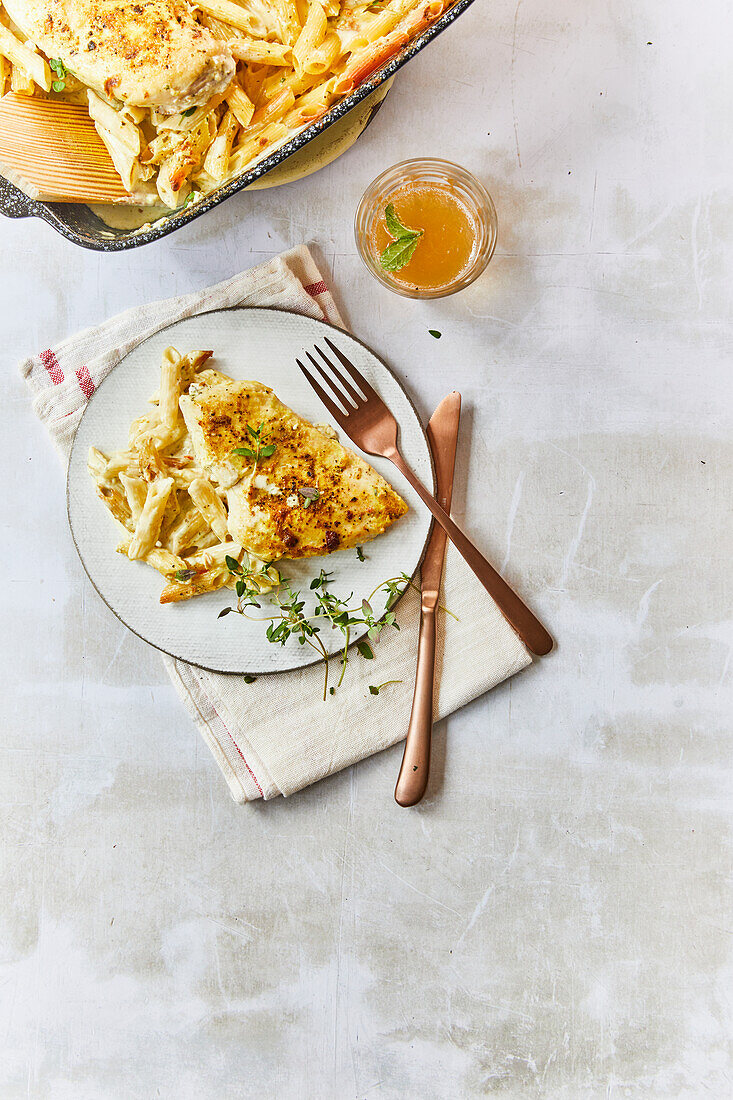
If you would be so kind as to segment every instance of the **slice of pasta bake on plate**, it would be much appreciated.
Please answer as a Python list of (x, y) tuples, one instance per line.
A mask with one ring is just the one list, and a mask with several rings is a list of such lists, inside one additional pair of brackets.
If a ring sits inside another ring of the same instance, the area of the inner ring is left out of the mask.
[(171, 346), (163, 353), (160, 389), (151, 397), (151, 410), (131, 423), (127, 448), (107, 454), (92, 446), (87, 464), (99, 495), (124, 530), (117, 551), (133, 560), (144, 560), (166, 578), (160, 603), (177, 602), (236, 583), (238, 573), (229, 567), (236, 562), (247, 576), (250, 586), (265, 593), (281, 581), (274, 562), (321, 555), (358, 546), (377, 536), (408, 511), (405, 502), (366, 461), (341, 445), (330, 427), (313, 425), (283, 404), (270, 388), (256, 381), (235, 381), (208, 365), (212, 351), (195, 351), (182, 356)]

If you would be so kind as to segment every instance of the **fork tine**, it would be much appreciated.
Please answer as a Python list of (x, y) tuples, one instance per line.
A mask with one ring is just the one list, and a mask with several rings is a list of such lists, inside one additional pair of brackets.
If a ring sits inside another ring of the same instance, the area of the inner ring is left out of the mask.
[(325, 342), (331, 349), (346, 369), (367, 398), (375, 399), (381, 402), (381, 398), (368, 383), (364, 377), (350, 361), (335, 345), (328, 337), (324, 337)]
[[(330, 361), (322, 350), (316, 344), (315, 349), (329, 368), (340, 382), (343, 387), (351, 397), (357, 406), (363, 404), (364, 398), (338, 368)], [(330, 378), (319, 368), (321, 374), (330, 381)], [(309, 356), (314, 363), (312, 356)]]
[[(310, 352), (307, 352), (307, 357), (338, 399), (346, 408), (349, 413), (355, 407), (351, 404), (335, 382), (320, 365)], [(363, 404), (363, 399), (359, 394), (358, 401)]]
[(296, 362), (301, 371), (304, 375), (329, 412), (340, 427), (344, 428), (344, 422), (348, 417), (332, 400), (303, 364), (296, 357)]

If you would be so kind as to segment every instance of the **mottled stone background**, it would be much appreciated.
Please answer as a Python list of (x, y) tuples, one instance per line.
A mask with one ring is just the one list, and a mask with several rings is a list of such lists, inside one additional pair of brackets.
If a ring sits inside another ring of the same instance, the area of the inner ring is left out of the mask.
[[(5, 691), (1, 753), (0, 1094), (4, 1100), (225, 1100), (243, 1097), (306, 1100), (462, 1100), (466, 1098), (722, 1098), (731, 1094), (730, 622), (731, 532), (731, 20), (728, 2), (477, 0), (472, 10), (400, 75), (382, 111), (356, 148), (314, 178), (273, 192), (242, 196), (154, 247), (114, 257), (83, 253), (37, 223), (1, 223), (4, 379), (2, 588)], [(304, 239), (313, 241), (353, 328), (401, 372), (426, 417), (447, 389), (460, 388), (467, 407), (456, 494), (459, 517), (548, 622), (559, 642), (553, 656), (439, 726), (431, 797), (410, 813), (391, 801), (400, 752), (393, 750), (287, 801), (238, 808), (167, 681), (157, 655), (120, 627), (85, 581), (66, 529), (62, 473), (14, 371), (18, 358), (128, 305), (205, 285)], [(379, 169), (419, 153), (451, 157), (477, 172), (495, 195), (501, 226), (498, 253), (487, 275), (461, 296), (430, 304), (407, 303), (383, 291), (358, 264), (349, 222), (361, 191)]]

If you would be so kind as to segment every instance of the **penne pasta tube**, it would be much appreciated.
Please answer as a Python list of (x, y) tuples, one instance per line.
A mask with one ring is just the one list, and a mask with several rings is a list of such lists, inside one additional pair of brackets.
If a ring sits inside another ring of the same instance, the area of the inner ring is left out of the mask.
[(292, 51), (289, 46), (281, 44), (252, 39), (245, 39), (238, 36), (233, 36), (228, 39), (228, 44), (233, 56), (239, 61), (257, 64), (264, 64), (272, 66), (289, 67), (292, 62)]
[(159, 414), (161, 422), (168, 428), (175, 428), (178, 422), (179, 414), (179, 401), (181, 390), (181, 357), (174, 347), (169, 347), (164, 350), (161, 365), (161, 378), (159, 404)]
[(240, 561), (244, 552), (242, 547), (230, 539), (227, 533), (227, 540), (213, 547), (200, 550), (187, 556), (187, 561), (191, 564), (203, 569), (210, 570), (216, 567), (225, 566), (227, 556)]
[(194, 503), (206, 520), (213, 531), (222, 542), (226, 542), (229, 538), (226, 510), (222, 501), (209, 481), (203, 477), (199, 477), (190, 483), (188, 490), (189, 494)]
[[(254, 113), (249, 129), (254, 133), (258, 128), (274, 122), (281, 118), (295, 104), (295, 97), (291, 88), (284, 88), (270, 100)], [(245, 131), (242, 137), (246, 140), (249, 132)]]
[(115, 519), (127, 530), (132, 530), (134, 527), (129, 506), (122, 490), (119, 484), (107, 485), (97, 483), (97, 493)]
[(30, 97), (34, 95), (36, 86), (33, 78), (29, 76), (25, 69), (17, 65), (13, 65), (11, 69), (10, 78), (10, 90), (16, 94), (23, 95)]
[(191, 502), (188, 508), (183, 508), (168, 532), (166, 542), (168, 548), (175, 554), (181, 554), (192, 546), (198, 546), (203, 536), (210, 532), (210, 527), (198, 509)]
[(246, 94), (253, 104), (257, 107), (263, 86), (268, 76), (269, 70), (266, 65), (261, 65), (247, 64), (242, 77), (243, 86)]
[(112, 106), (88, 88), (87, 91), (88, 110), (92, 119), (112, 135), (119, 144), (124, 147), (134, 156), (138, 156), (141, 151), (141, 138), (139, 129), (135, 123), (124, 117), (123, 112), (115, 110)]
[(173, 480), (169, 478), (161, 478), (149, 485), (144, 506), (135, 526), (133, 536), (128, 549), (128, 559), (137, 560), (145, 556), (154, 547), (159, 535), (161, 525), (169, 496), (173, 487)]
[(87, 464), (88, 471), (96, 481), (105, 480), (108, 461), (105, 455), (93, 446), (89, 448)]
[(324, 41), (305, 59), (302, 71), (306, 74), (319, 76), (332, 70), (336, 61), (341, 53), (341, 42), (339, 37), (334, 31), (325, 36)]
[(301, 21), (295, 0), (272, 0), (279, 24), (280, 38), (282, 42), (292, 46), (295, 42), (301, 30)]
[(12, 79), (16, 65), (29, 78), (47, 92), (51, 90), (51, 70), (43, 57), (27, 44), (22, 42), (14, 36), (8, 28), (0, 23), (0, 51), (13, 65)]
[(165, 604), (173, 602), (181, 602), (200, 595), (217, 590), (225, 586), (229, 575), (228, 570), (219, 568), (213, 571), (198, 572), (192, 569), (186, 564), (184, 568), (187, 574), (191, 572), (190, 578), (184, 581), (171, 581), (165, 585), (160, 594), (160, 603)]
[(159, 479), (167, 479), (168, 473), (156, 442), (149, 434), (140, 438), (138, 442), (138, 455), (139, 475), (144, 481), (151, 483)]
[[(164, 548), (154, 547), (141, 559), (150, 565), (167, 578), (172, 576), (177, 572), (186, 569), (186, 561)], [(116, 553), (128, 556), (131, 539), (125, 539), (116, 546)]]
[(313, 52), (323, 41), (326, 35), (327, 27), (326, 16), (322, 4), (317, 0), (311, 0), (309, 5), (307, 18), (293, 47), (293, 57), (295, 70), (300, 72), (304, 71), (306, 63)]
[(226, 175), (234, 137), (239, 129), (239, 123), (233, 111), (229, 109), (224, 116), (220, 124), (218, 132), (205, 156), (203, 168), (215, 181), (220, 182)]
[(99, 123), (94, 122), (95, 129), (106, 147), (123, 184), (128, 191), (132, 191), (138, 177), (138, 162), (136, 157), (118, 138), (116, 134), (108, 130)]
[(287, 136), (287, 127), (279, 123), (275, 123), (265, 127), (258, 135), (254, 136), (248, 141), (238, 145), (230, 159), (229, 170), (231, 174), (235, 175), (259, 157), (270, 151), (268, 147), (274, 144)]
[(122, 472), (119, 475), (119, 479), (124, 489), (127, 501), (130, 508), (133, 523), (136, 525), (144, 506), (147, 494), (147, 485), (141, 478), (128, 475)]
[(245, 7), (230, 0), (196, 0), (195, 6), (207, 15), (214, 17), (233, 27), (246, 32), (257, 33), (252, 29), (257, 25), (253, 20), (252, 16)]
[(246, 128), (249, 124), (256, 108), (241, 86), (236, 83), (232, 85), (227, 94), (226, 100), (229, 108), (239, 123), (242, 128)]

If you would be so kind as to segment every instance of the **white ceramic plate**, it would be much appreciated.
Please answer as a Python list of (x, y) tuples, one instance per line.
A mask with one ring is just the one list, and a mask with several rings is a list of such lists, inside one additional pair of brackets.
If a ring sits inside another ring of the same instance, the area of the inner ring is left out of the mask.
[[(271, 387), (283, 402), (313, 423), (333, 423), (329, 415), (296, 366), (294, 359), (329, 334), (384, 399), (398, 420), (402, 453), (419, 478), (434, 490), (433, 471), (428, 442), (411, 401), (394, 375), (368, 348), (341, 330), (295, 313), (273, 309), (248, 308), (215, 311), (178, 322), (145, 341), (118, 364), (91, 397), (74, 439), (68, 471), (67, 490), (69, 525), (82, 562), (94, 586), (116, 616), (145, 641), (172, 656), (213, 671), (263, 673), (302, 667), (319, 659), (312, 649), (292, 640), (283, 647), (266, 642), (264, 625), (233, 614), (218, 619), (221, 609), (235, 601), (229, 588), (181, 603), (159, 604), (163, 578), (145, 563), (131, 562), (114, 552), (121, 530), (99, 499), (85, 465), (91, 444), (105, 452), (125, 446), (130, 421), (148, 409), (147, 398), (158, 387), (161, 353), (170, 344), (183, 353), (196, 348), (214, 348), (213, 366), (237, 379), (256, 379)], [(322, 557), (283, 563), (281, 571), (312, 603), (308, 587), (321, 568), (331, 571), (330, 590), (344, 599), (352, 592), (356, 606), (383, 581), (403, 573), (413, 576), (419, 565), (430, 529), (430, 515), (391, 462), (365, 456), (405, 499), (411, 510), (381, 536), (364, 546), (366, 560), (360, 563), (353, 548)], [(340, 631), (322, 629), (321, 636), (329, 652), (336, 652), (342, 642)], [(375, 612), (382, 613), (386, 599), (381, 595), (372, 600)], [(340, 430), (340, 442), (357, 450)], [(362, 635), (354, 627), (353, 642)], [(266, 600), (260, 613), (266, 615)]]

